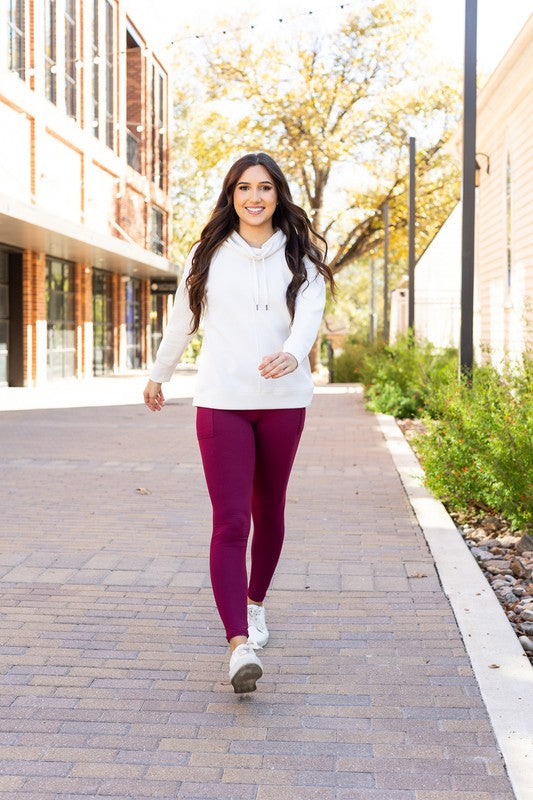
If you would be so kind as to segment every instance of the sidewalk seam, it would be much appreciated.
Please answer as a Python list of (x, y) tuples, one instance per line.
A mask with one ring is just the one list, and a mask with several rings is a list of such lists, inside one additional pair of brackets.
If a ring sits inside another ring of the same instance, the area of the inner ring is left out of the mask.
[[(392, 416), (379, 413), (375, 415), (403, 486), (434, 560), (440, 582), (452, 608), (502, 756), (517, 800), (533, 800), (533, 670), (497, 598), (445, 508), (423, 484), (423, 470), (417, 457)], [(495, 662), (499, 668), (491, 667)]]

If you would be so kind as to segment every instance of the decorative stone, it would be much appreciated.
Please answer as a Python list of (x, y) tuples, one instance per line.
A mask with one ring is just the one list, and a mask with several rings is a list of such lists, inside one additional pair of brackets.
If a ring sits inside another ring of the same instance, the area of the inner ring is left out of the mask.
[(519, 541), (519, 537), (516, 537), (511, 535), (507, 535), (498, 539), (498, 541), (501, 546), (506, 548), (511, 547)]
[(523, 636), (519, 636), (519, 640), (522, 645), (522, 646), (526, 651), (533, 652), (533, 639), (529, 638), (528, 636), (522, 635)]
[(524, 532), (519, 541), (515, 545), (517, 552), (522, 553), (525, 551), (533, 551), (533, 535), (526, 532)]
[(533, 622), (521, 622), (520, 626), (525, 634), (529, 636), (533, 635)]
[(495, 559), (491, 560), (484, 561), (484, 566), (487, 570), (493, 574), (501, 574), (506, 573), (509, 569), (509, 564), (507, 561), (499, 559)]
[(476, 546), (472, 546), (471, 553), (477, 558), (483, 560), (491, 560), (492, 556), (487, 550)]
[(530, 577), (530, 573), (524, 566), (518, 558), (513, 558), (510, 563), (510, 567), (513, 574), (517, 577)]

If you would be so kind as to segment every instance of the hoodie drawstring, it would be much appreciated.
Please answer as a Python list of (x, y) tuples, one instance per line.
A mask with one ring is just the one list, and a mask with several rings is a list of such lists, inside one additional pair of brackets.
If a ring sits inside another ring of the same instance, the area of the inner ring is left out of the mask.
[[(286, 238), (281, 230), (277, 230), (263, 246), (255, 250), (243, 240), (241, 236), (234, 230), (224, 244), (250, 260), (254, 275), (250, 276), (253, 301), (257, 311), (264, 307), (265, 311), (269, 311), (269, 292), (266, 260), (280, 250), (285, 247)], [(257, 274), (262, 268), (262, 275)]]

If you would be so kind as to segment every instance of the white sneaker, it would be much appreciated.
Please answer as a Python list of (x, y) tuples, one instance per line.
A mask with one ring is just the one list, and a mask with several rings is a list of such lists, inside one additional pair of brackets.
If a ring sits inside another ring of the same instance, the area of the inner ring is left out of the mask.
[(242, 693), (251, 692), (256, 690), (256, 681), (263, 675), (262, 663), (256, 654), (253, 645), (246, 643), (237, 646), (231, 655), (229, 667), (229, 677), (234, 689), (234, 693)]
[(269, 633), (265, 619), (265, 610), (264, 606), (249, 604), (247, 608), (248, 634), (248, 643), (261, 648), (265, 646), (269, 639)]

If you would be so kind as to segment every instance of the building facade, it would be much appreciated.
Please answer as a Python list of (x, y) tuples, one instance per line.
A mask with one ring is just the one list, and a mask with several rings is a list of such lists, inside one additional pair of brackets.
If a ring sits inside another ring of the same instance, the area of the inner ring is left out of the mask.
[[(531, 121), (533, 117), (533, 16), (531, 15), (477, 97), (475, 258), (474, 271), (474, 343), (476, 360), (480, 363), (490, 360), (497, 368), (505, 361), (519, 361), (524, 350), (533, 346), (533, 183), (533, 140), (531, 136)], [(438, 346), (458, 345), (460, 324), (461, 262), (461, 205), (459, 203), (419, 261), (415, 270), (415, 331), (417, 336), (428, 339)], [(392, 294), (391, 338), (407, 331), (407, 282), (403, 281)], [(457, 159), (462, 160), (461, 131), (453, 139)]]
[[(430, 342), (439, 348), (458, 347), (460, 335), (461, 252), (461, 224), (462, 204), (458, 203), (429, 246), (416, 263), (415, 276), (415, 329), (417, 338)], [(408, 327), (408, 278), (406, 275), (391, 293), (390, 332), (390, 341), (394, 342), (400, 334), (406, 334)]]
[(488, 349), (488, 356), (496, 366), (504, 359), (518, 360), (527, 346), (533, 346), (533, 143), (531, 135), (533, 112), (533, 13), (479, 94), (477, 106), (476, 156), (479, 178), (476, 201), (476, 215), (474, 329), (478, 360), (485, 357), (482, 350)]
[(126, 0), (0, 0), (3, 23), (0, 35), (0, 385), (31, 386), (66, 378), (121, 373), (147, 366), (164, 325), (170, 297), (176, 285), (176, 271), (168, 257), (171, 213), (169, 186), (169, 82), (164, 60), (144, 35)]

